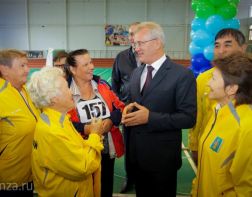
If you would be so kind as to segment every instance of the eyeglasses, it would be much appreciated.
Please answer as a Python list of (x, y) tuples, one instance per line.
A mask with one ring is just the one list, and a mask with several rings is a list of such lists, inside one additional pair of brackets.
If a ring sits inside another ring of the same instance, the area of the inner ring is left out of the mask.
[(65, 64), (59, 64), (57, 65), (58, 64), (54, 65), (54, 67), (63, 68), (65, 67)]
[(133, 46), (134, 48), (141, 47), (146, 43), (157, 39), (158, 38), (153, 38), (155, 39), (152, 39), (144, 41), (138, 41), (133, 43)]

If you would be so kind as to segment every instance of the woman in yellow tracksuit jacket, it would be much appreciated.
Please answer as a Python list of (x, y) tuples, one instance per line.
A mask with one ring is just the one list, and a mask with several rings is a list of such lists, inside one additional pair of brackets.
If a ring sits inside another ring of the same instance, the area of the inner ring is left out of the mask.
[(207, 84), (210, 79), (211, 79), (214, 68), (211, 68), (198, 76), (196, 80), (197, 80), (197, 120), (195, 126), (189, 130), (188, 137), (188, 145), (190, 150), (193, 151), (198, 151), (198, 142), (206, 125), (208, 121), (211, 116), (212, 112), (211, 106), (215, 105), (215, 101), (208, 98), (208, 95), (210, 90)]
[(45, 68), (33, 75), (28, 86), (28, 89), (35, 104), (43, 110), (36, 126), (33, 143), (32, 158), (32, 169), (35, 188), (39, 196), (70, 197), (76, 196), (83, 197), (100, 197), (100, 173), (101, 151), (103, 148), (101, 141), (102, 124), (101, 120), (96, 123), (91, 124), (91, 133), (89, 139), (84, 141), (77, 131), (74, 128), (67, 115), (67, 111), (74, 107), (74, 103), (71, 92), (66, 81), (63, 77), (63, 71), (55, 67), (53, 68)]
[(213, 62), (216, 67), (213, 73), (212, 78), (209, 83), (210, 90), (209, 99), (216, 99), (217, 103), (213, 108), (213, 113), (199, 141), (198, 154), (198, 168), (195, 188), (193, 188), (193, 196), (201, 197), (234, 196), (251, 196), (252, 188), (252, 181), (251, 176), (252, 165), (247, 165), (247, 161), (251, 164), (252, 151), (249, 147), (251, 142), (247, 141), (246, 136), (252, 136), (252, 125), (248, 120), (252, 113), (251, 105), (252, 103), (252, 59), (245, 55), (237, 54)]
[(26, 90), (25, 85), (29, 71), (27, 64), (28, 61), (25, 52), (12, 49), (0, 50), (0, 196), (8, 196), (11, 194), (15, 196), (25, 195), (26, 196), (33, 196), (33, 189), (31, 185), (32, 180), (31, 163), (32, 140), (37, 119), (39, 112), (33, 104)]
[(251, 144), (252, 140), (252, 126), (251, 122), (252, 112), (252, 105), (250, 105), (251, 110), (248, 112), (246, 118), (241, 119), (241, 129), (242, 131), (238, 139), (239, 139), (238, 143), (239, 145), (236, 150), (235, 157), (237, 159), (234, 159), (231, 167), (230, 170), (235, 187), (235, 190), (238, 195), (236, 196), (252, 196), (252, 148)]

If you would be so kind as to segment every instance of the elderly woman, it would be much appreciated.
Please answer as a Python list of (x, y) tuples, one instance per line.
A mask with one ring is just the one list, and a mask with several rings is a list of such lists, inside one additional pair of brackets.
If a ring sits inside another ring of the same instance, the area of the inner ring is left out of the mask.
[(75, 51), (70, 52), (67, 59), (67, 64), (69, 67), (70, 75), (68, 78), (69, 85), (76, 105), (76, 108), (70, 112), (72, 120), (77, 130), (82, 134), (85, 139), (89, 139), (90, 135), (90, 130), (89, 125), (92, 117), (98, 117), (103, 120), (104, 144), (104, 150), (102, 153), (102, 161), (101, 184), (101, 197), (111, 197), (113, 190), (113, 177), (115, 157), (120, 157), (123, 153), (123, 149), (124, 147), (121, 133), (120, 132), (118, 126), (121, 120), (121, 112), (124, 106), (124, 105), (118, 98), (111, 89), (109, 84), (106, 81), (102, 80), (97, 76), (93, 75), (94, 67), (89, 52), (85, 49), (80, 49)]
[(33, 74), (28, 85), (28, 90), (35, 105), (42, 110), (36, 126), (34, 137), (32, 155), (32, 169), (35, 188), (39, 196), (56, 196), (60, 197), (65, 196), (96, 197), (100, 197), (100, 173), (101, 151), (104, 148), (101, 142), (102, 126), (102, 121), (93, 121), (90, 127), (90, 135), (89, 139), (84, 141), (78, 132), (74, 128), (68, 117), (67, 112), (74, 107), (74, 103), (71, 92), (63, 75), (63, 71), (58, 68), (54, 67), (52, 68), (44, 68)]
[(209, 84), (210, 89), (209, 98), (216, 100), (218, 104), (215, 105), (213, 109), (214, 113), (208, 123), (199, 142), (199, 150), (198, 154), (199, 162), (197, 174), (197, 182), (194, 195), (199, 197), (204, 196), (212, 197), (223, 196), (252, 196), (252, 158), (251, 160), (252, 152), (251, 146), (252, 134), (252, 125), (251, 121), (252, 111), (251, 105), (252, 103), (252, 59), (243, 54), (236, 54), (225, 58), (213, 61), (213, 64), (216, 66)]
[(33, 196), (31, 165), (31, 158), (30, 158), (32, 147), (33, 136), (38, 114), (37, 110), (33, 104), (26, 90), (25, 85), (29, 71), (28, 63), (26, 53), (18, 50), (11, 49), (0, 51), (0, 186), (0, 196)]

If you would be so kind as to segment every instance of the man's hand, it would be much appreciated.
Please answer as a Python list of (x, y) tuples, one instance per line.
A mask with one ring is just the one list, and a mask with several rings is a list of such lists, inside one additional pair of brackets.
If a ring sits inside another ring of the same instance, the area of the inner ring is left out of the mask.
[[(129, 105), (125, 107), (122, 116), (122, 123), (126, 125), (124, 126), (134, 126), (138, 125), (145, 124), (148, 122), (149, 114), (149, 110), (145, 107), (141, 105), (137, 104), (139, 103), (133, 102), (135, 103), (130, 103)], [(138, 110), (133, 112), (132, 111), (135, 108)]]
[(134, 103), (131, 103), (126, 106), (125, 107), (123, 111), (122, 116), (123, 116), (131, 112), (132, 112), (132, 111), (134, 108)]

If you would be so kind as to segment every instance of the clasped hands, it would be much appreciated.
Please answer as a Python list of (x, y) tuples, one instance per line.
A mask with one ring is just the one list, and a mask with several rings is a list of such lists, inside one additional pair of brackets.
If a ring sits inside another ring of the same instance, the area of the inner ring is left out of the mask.
[(85, 132), (85, 134), (94, 133), (99, 134), (97, 135), (102, 135), (102, 134), (107, 132), (110, 131), (113, 125), (112, 121), (109, 119), (105, 119), (103, 120), (99, 118), (92, 118), (91, 123), (92, 124), (88, 125), (88, 129), (86, 129), (90, 132), (88, 133), (89, 132)]
[[(148, 122), (149, 114), (149, 110), (145, 107), (141, 105), (137, 104), (139, 103), (133, 102), (135, 103), (131, 103), (124, 108), (122, 116), (122, 121), (120, 122), (126, 126), (133, 126), (145, 124)], [(138, 110), (135, 110), (136, 109)]]

